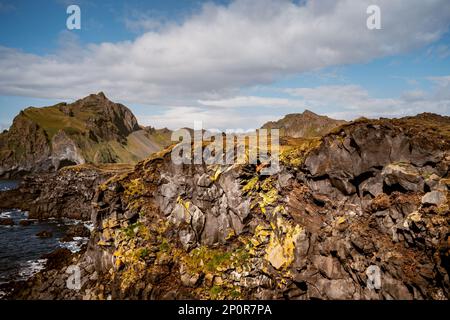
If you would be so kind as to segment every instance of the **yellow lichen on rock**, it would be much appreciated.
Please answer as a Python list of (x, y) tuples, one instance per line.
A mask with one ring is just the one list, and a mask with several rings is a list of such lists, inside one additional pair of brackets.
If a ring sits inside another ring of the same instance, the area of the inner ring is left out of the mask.
[(242, 189), (244, 193), (250, 193), (259, 189), (259, 181), (257, 176), (256, 176), (247, 181), (247, 182)]
[(267, 261), (269, 261), (274, 268), (278, 270), (289, 267), (295, 258), (295, 247), (300, 234), (303, 229), (298, 225), (293, 226), (289, 223), (280, 218), (277, 222), (275, 230), (272, 231), (270, 235), (270, 240), (268, 245), (266, 249), (266, 253), (265, 257)]
[(217, 169), (212, 177), (210, 177), (211, 181), (214, 182), (218, 180), (220, 176), (220, 175), (222, 172), (221, 168), (220, 167), (218, 168)]

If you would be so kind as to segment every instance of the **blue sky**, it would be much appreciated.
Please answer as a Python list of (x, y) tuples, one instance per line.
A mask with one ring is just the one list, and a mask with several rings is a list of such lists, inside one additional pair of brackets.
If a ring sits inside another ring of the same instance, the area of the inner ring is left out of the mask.
[[(193, 120), (201, 120), (210, 128), (250, 128), (259, 126), (265, 121), (279, 118), (288, 113), (301, 112), (306, 108), (318, 113), (338, 118), (351, 119), (361, 116), (374, 117), (384, 116), (393, 117), (428, 112), (450, 115), (450, 7), (446, 1), (390, 1), (386, 0), (368, 1), (299, 1), (247, 0), (203, 2), (195, 0), (137, 1), (50, 0), (46, 1), (0, 0), (0, 71), (0, 128), (7, 128), (16, 114), (25, 107), (50, 105), (60, 101), (72, 101), (93, 92), (104, 91), (112, 100), (129, 105), (142, 124), (170, 128), (192, 125)], [(381, 8), (381, 30), (368, 30), (365, 24), (367, 6), (374, 3)], [(81, 9), (81, 30), (66, 30), (66, 7), (76, 3)]]

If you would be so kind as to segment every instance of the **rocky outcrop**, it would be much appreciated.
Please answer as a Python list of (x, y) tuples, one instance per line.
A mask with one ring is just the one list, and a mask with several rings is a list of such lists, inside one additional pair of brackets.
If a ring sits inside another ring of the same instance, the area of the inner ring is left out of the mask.
[[(176, 165), (170, 161), (170, 148), (136, 165), (133, 171), (110, 179), (99, 187), (94, 199), (94, 230), (85, 253), (76, 258), (85, 279), (80, 291), (72, 292), (63, 287), (52, 295), (61, 298), (110, 299), (224, 299), (448, 299), (450, 292), (449, 267), (450, 178), (449, 174), (450, 146), (448, 118), (431, 115), (421, 115), (417, 117), (395, 120), (359, 121), (349, 124), (317, 141), (303, 141), (301, 145), (287, 146), (281, 157), (281, 172), (271, 176), (260, 175), (261, 165)], [(63, 283), (67, 277), (62, 267), (59, 271), (47, 271), (29, 281), (32, 289), (39, 277), (48, 279), (51, 272), (53, 283)], [(51, 291), (45, 289), (29, 294), (26, 298), (46, 296)]]
[(303, 113), (295, 114), (289, 114), (277, 121), (272, 121), (265, 123), (262, 127), (262, 129), (280, 129), (280, 136), (285, 136), (295, 138), (306, 138), (321, 137), (336, 128), (346, 123), (346, 121), (332, 119), (325, 116), (318, 115), (306, 109)]
[[(327, 135), (320, 147), (313, 151), (305, 162), (303, 170), (309, 180), (308, 184), (314, 191), (324, 193), (332, 193), (337, 197), (357, 195), (362, 199), (366, 193), (376, 197), (382, 190), (388, 193), (395, 191), (404, 191), (423, 192), (438, 185), (432, 185), (426, 180), (433, 176), (438, 179), (447, 175), (449, 168), (448, 138), (440, 134), (439, 130), (450, 127), (450, 121), (448, 117), (434, 118), (433, 126), (425, 123), (425, 129), (431, 127), (431, 132), (423, 133), (420, 127), (413, 126), (418, 120), (408, 118), (400, 120), (361, 121), (341, 128), (339, 132)], [(430, 116), (423, 115), (418, 118), (423, 121), (428, 120)]]
[(11, 178), (31, 173), (37, 173), (55, 171), (65, 166), (88, 163), (134, 163), (147, 157), (152, 153), (160, 150), (170, 143), (170, 135), (166, 129), (149, 131), (140, 127), (131, 111), (123, 105), (111, 101), (102, 93), (90, 95), (71, 104), (61, 103), (50, 107), (40, 108), (31, 107), (24, 110), (15, 118), (9, 131), (0, 134), (0, 177)]
[(92, 211), (92, 207), (91, 202), (94, 201), (95, 191), (98, 186), (112, 176), (131, 170), (133, 166), (127, 165), (105, 165), (101, 166), (87, 165), (80, 165), (78, 166), (66, 167), (56, 173), (52, 173), (37, 175), (26, 176), (17, 189), (3, 192), (0, 193), (0, 208), (16, 208), (29, 212), (29, 219), (65, 218), (83, 220), (90, 220)]

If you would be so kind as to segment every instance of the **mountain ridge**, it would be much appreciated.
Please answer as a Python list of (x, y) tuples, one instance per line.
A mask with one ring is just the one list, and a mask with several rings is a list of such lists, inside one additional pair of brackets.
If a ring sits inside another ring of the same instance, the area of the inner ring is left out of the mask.
[(59, 103), (52, 106), (39, 108), (29, 107), (23, 110), (16, 116), (10, 129), (0, 134), (0, 176), (11, 177), (18, 176), (32, 172), (44, 172), (56, 170), (67, 165), (90, 163), (134, 163), (167, 146), (170, 141), (170, 132), (165, 129), (161, 130), (142, 128), (133, 114), (127, 107), (122, 104), (110, 101), (103, 92), (82, 98), (72, 103)]
[(294, 113), (285, 115), (283, 118), (276, 121), (270, 121), (264, 124), (261, 128), (264, 129), (280, 129), (280, 136), (287, 136), (295, 138), (310, 138), (322, 136), (337, 127), (348, 122), (341, 120), (336, 120), (325, 116), (319, 115), (307, 109), (302, 113)]

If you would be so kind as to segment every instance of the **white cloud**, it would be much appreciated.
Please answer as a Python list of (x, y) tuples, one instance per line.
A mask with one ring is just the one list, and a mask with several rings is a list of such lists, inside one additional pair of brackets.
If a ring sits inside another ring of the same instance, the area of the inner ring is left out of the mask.
[[(186, 19), (179, 25), (169, 24), (143, 34), (134, 40), (115, 43), (92, 44), (82, 47), (74, 55), (73, 50), (62, 50), (52, 55), (40, 56), (4, 47), (0, 48), (0, 94), (62, 99), (76, 98), (101, 90), (114, 99), (128, 103), (140, 103), (166, 105), (196, 105), (197, 100), (220, 100), (234, 95), (242, 87), (269, 83), (282, 76), (315, 70), (332, 65), (365, 62), (378, 57), (406, 52), (412, 49), (426, 45), (438, 39), (447, 29), (450, 19), (450, 7), (445, 0), (411, 0), (407, 2), (387, 0), (372, 0), (308, 1), (304, 4), (296, 4), (289, 1), (261, 0), (237, 0), (226, 6), (205, 4), (199, 13)], [(382, 30), (371, 31), (366, 28), (366, 9), (369, 4), (378, 4), (382, 11)], [(155, 21), (149, 20), (150, 27)]]
[[(256, 115), (261, 108), (266, 108), (264, 114), (268, 110), (273, 109), (272, 120), (287, 113), (294, 112), (301, 112), (305, 109), (309, 109), (319, 114), (324, 114), (334, 118), (350, 120), (363, 116), (368, 118), (389, 117), (398, 117), (417, 114), (424, 112), (432, 112), (446, 115), (450, 115), (450, 96), (448, 95), (450, 83), (450, 76), (429, 78), (436, 84), (430, 91), (416, 90), (405, 91), (396, 98), (380, 98), (374, 97), (364, 88), (356, 84), (320, 86), (308, 88), (290, 88), (282, 90), (290, 96), (283, 98), (272, 98), (249, 96), (240, 96), (233, 98), (201, 102), (206, 105), (218, 107), (219, 112), (223, 112), (229, 108), (234, 112), (253, 108)], [(226, 123), (233, 126), (234, 118)]]
[(172, 107), (168, 107), (164, 113), (157, 115), (137, 115), (138, 118), (141, 124), (159, 127), (167, 127), (171, 129), (176, 129), (186, 127), (192, 128), (194, 124), (194, 121), (202, 121), (203, 125), (203, 128), (210, 130), (217, 129), (221, 130), (232, 129), (243, 129), (243, 130), (260, 128), (262, 124), (274, 118), (267, 114), (244, 114), (240, 113), (235, 110), (219, 109), (211, 110), (199, 107), (191, 106), (174, 106)]
[(303, 98), (308, 105), (322, 106), (326, 105), (330, 102), (340, 105), (345, 104), (349, 106), (354, 106), (359, 103), (370, 100), (368, 92), (358, 85), (331, 85), (329, 86), (322, 86), (314, 88), (301, 88), (285, 89), (286, 92), (294, 96)]
[(207, 106), (227, 108), (255, 107), (297, 107), (304, 108), (304, 103), (300, 100), (296, 100), (285, 98), (264, 97), (258, 96), (240, 96), (231, 98), (216, 100), (199, 100), (198, 102), (202, 105)]
[[(413, 115), (424, 112), (432, 112), (440, 114), (450, 115), (450, 97), (444, 97), (441, 93), (441, 87), (437, 86), (427, 93), (421, 90), (415, 90), (403, 92), (398, 98), (378, 98), (371, 96), (367, 90), (358, 85), (337, 85), (333, 86), (320, 86), (312, 88), (295, 88), (285, 90), (297, 98), (301, 98), (308, 107), (312, 109), (336, 118), (341, 118), (349, 120), (362, 116), (371, 118)], [(442, 77), (438, 79), (432, 78), (437, 82), (445, 82), (448, 77)]]

